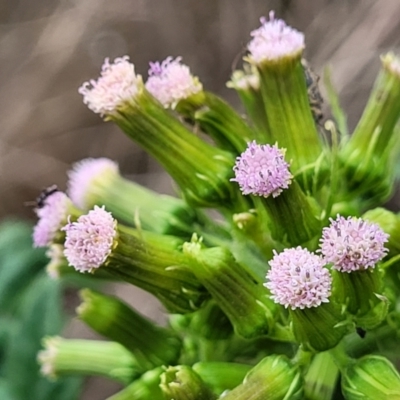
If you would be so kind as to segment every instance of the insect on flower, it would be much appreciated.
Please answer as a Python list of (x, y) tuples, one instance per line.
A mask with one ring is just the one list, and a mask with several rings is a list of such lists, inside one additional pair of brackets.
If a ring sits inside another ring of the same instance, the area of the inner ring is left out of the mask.
[(313, 117), (316, 123), (320, 123), (323, 118), (322, 105), (323, 99), (319, 90), (318, 83), (320, 78), (312, 69), (306, 59), (302, 58), (301, 61), (304, 71), (307, 89), (307, 92), (310, 106)]
[(31, 202), (37, 207), (35, 208), (43, 208), (45, 204), (45, 200), (51, 195), (59, 191), (59, 190), (56, 184), (52, 185), (43, 190), (36, 199), (35, 202)]

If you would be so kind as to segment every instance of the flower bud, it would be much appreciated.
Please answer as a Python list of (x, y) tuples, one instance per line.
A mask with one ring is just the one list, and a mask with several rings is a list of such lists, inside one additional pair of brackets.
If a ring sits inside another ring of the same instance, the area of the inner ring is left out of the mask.
[(278, 308), (268, 296), (268, 291), (263, 287), (261, 282), (243, 265), (239, 265), (227, 249), (217, 247), (203, 250), (199, 241), (194, 237), (192, 241), (184, 244), (183, 251), (190, 257), (193, 272), (199, 280), (206, 288), (217, 304), (230, 320), (237, 334), (246, 338), (251, 338), (269, 334), (273, 332), (274, 319)]
[(384, 357), (375, 355), (368, 355), (351, 364), (347, 367), (342, 375), (342, 392), (347, 400), (371, 399), (378, 400), (394, 400), (400, 398), (400, 375), (392, 363)]
[(331, 225), (324, 228), (321, 240), (321, 252), (326, 263), (332, 263), (335, 294), (341, 303), (346, 305), (346, 311), (355, 316), (357, 325), (364, 329), (369, 329), (378, 325), (387, 314), (388, 302), (383, 294), (382, 273), (374, 266), (386, 255), (387, 250), (384, 246), (388, 239), (388, 235), (376, 224), (370, 223), (359, 218), (350, 217), (346, 218), (338, 216), (336, 220), (331, 219)]
[(382, 64), (380, 72), (376, 80), (363, 114), (350, 139), (341, 153), (341, 159), (346, 171), (347, 181), (351, 193), (362, 197), (368, 205), (381, 203), (389, 197), (393, 189), (394, 180), (393, 157), (396, 157), (399, 143), (399, 135), (396, 126), (400, 116), (400, 79), (399, 58), (390, 53), (381, 57)]
[(400, 215), (392, 212), (383, 208), (377, 208), (370, 210), (363, 214), (362, 218), (372, 223), (378, 224), (383, 231), (389, 235), (388, 240), (386, 244), (386, 248), (388, 249), (388, 257), (392, 257), (400, 254)]
[(267, 356), (248, 372), (242, 383), (222, 397), (225, 400), (281, 400), (285, 399), (298, 400), (303, 399), (303, 385), (300, 371), (284, 356), (280, 355)]
[(92, 375), (100, 375), (127, 384), (143, 372), (140, 366), (133, 355), (128, 350), (118, 343), (95, 340), (87, 340), (65, 339), (58, 337), (48, 337), (43, 340), (45, 349), (38, 352), (38, 360), (41, 366), (41, 373), (46, 376), (53, 379), (61, 375), (71, 374)]
[(145, 89), (141, 77), (135, 74), (133, 64), (129, 63), (127, 57), (117, 58), (112, 65), (106, 59), (100, 78), (86, 83), (79, 90), (84, 97), (84, 102), (95, 112), (100, 114), (113, 121), (132, 139), (138, 143), (158, 160), (175, 180), (187, 201), (192, 205), (203, 207), (219, 207), (231, 201), (234, 196), (229, 180), (232, 174), (233, 159), (231, 154), (208, 144), (193, 134)]
[(161, 376), (161, 382), (160, 386), (165, 398), (177, 400), (212, 400), (217, 398), (217, 395), (213, 393), (209, 387), (204, 383), (200, 377), (191, 367), (184, 365), (180, 365), (176, 366), (169, 366)]
[(317, 255), (311, 253), (307, 250), (299, 247), (285, 250), (279, 254), (275, 252), (275, 256), (269, 263), (271, 267), (266, 276), (267, 280), (266, 287), (270, 290), (274, 301), (288, 309), (292, 320), (292, 328), (296, 339), (306, 350), (315, 351), (324, 351), (336, 346), (349, 329), (342, 323), (345, 319), (341, 312), (341, 308), (330, 301), (332, 279), (323, 259)]
[(227, 362), (205, 361), (206, 362), (198, 362), (192, 366), (193, 369), (201, 378), (215, 393), (220, 394), (227, 390), (231, 390), (242, 383), (246, 375), (252, 367), (251, 365)]
[(115, 297), (105, 295), (88, 289), (84, 289), (79, 293), (83, 301), (77, 309), (78, 316), (88, 325), (97, 332), (106, 337), (121, 344), (133, 353), (143, 372), (158, 366), (166, 364), (172, 364), (176, 362), (180, 354), (181, 343), (177, 336), (167, 329), (159, 327)]
[[(241, 192), (245, 195), (253, 195), (261, 198), (261, 200), (254, 199), (255, 207), (260, 216), (265, 211), (268, 216), (269, 227), (273, 239), (293, 246), (305, 243), (316, 237), (321, 228), (321, 223), (316, 216), (309, 201), (302, 191), (296, 181), (291, 182), (293, 177), (289, 169), (289, 165), (285, 159), (285, 151), (277, 146), (261, 145), (251, 142), (243, 153), (237, 159), (234, 167), (235, 177), (230, 180), (238, 182)], [(301, 214), (297, 211), (301, 209)]]
[(64, 254), (71, 265), (80, 272), (88, 272), (95, 273), (99, 270), (109, 274), (109, 276), (131, 283), (155, 295), (166, 307), (171, 312), (191, 312), (198, 308), (208, 296), (204, 288), (193, 274), (187, 267), (187, 258), (179, 249), (183, 242), (176, 238), (137, 230), (118, 224), (111, 214), (104, 209), (96, 206), (86, 215), (82, 215), (76, 222), (68, 224), (64, 228), (66, 235)]
[(248, 45), (249, 54), (245, 60), (256, 66), (260, 77), (260, 86), (268, 129), (265, 139), (270, 144), (277, 142), (279, 146), (287, 149), (287, 156), (292, 162), (292, 171), (303, 188), (311, 191), (319, 169), (317, 165), (323, 149), (313, 117), (308, 98), (304, 69), (301, 62), (301, 58), (304, 47), (304, 35), (288, 26), (281, 19), (276, 19), (271, 11), (269, 20), (261, 19), (262, 25), (251, 33), (253, 38)]
[(132, 383), (119, 392), (106, 399), (107, 400), (133, 400), (131, 399), (140, 400), (166, 400), (160, 388), (160, 376), (163, 371), (164, 370), (160, 367), (146, 372)]
[(193, 230), (193, 225), (196, 221), (196, 213), (180, 199), (165, 195), (161, 195), (124, 178), (120, 175), (117, 163), (105, 158), (89, 158), (76, 163), (69, 172), (68, 193), (72, 201), (83, 210), (87, 210), (96, 205), (103, 205), (112, 212), (115, 217), (129, 225), (135, 224), (138, 218), (138, 228), (159, 233), (190, 237)]

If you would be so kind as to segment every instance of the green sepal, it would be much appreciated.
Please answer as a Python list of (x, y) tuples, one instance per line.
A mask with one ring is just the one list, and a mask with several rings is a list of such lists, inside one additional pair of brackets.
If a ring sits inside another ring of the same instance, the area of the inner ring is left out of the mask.
[(166, 400), (212, 400), (218, 398), (191, 367), (184, 365), (179, 365), (177, 366), (171, 366), (167, 368), (161, 376), (161, 382), (160, 386)]
[(143, 88), (131, 102), (127, 102), (109, 117), (132, 139), (139, 144), (159, 161), (173, 178), (180, 188), (184, 197), (190, 205), (201, 207), (218, 207), (231, 201), (234, 193), (230, 180), (233, 176), (234, 157), (231, 153), (214, 147), (202, 140), (191, 132)]
[(83, 301), (77, 309), (78, 317), (97, 332), (110, 339), (121, 344), (131, 352), (135, 357), (143, 372), (161, 365), (174, 363), (178, 360), (181, 348), (181, 341), (174, 333), (166, 328), (162, 328), (143, 316), (123, 302), (115, 297), (99, 293), (88, 289), (84, 289), (79, 293)]
[(240, 384), (241, 384), (246, 375), (252, 367), (252, 365), (227, 362), (198, 362), (192, 366), (193, 369), (212, 390), (219, 395), (226, 390), (231, 390)]
[(344, 314), (341, 306), (330, 301), (329, 303), (323, 303), (317, 307), (301, 309), (289, 310), (292, 323), (292, 330), (297, 341), (303, 346), (304, 350), (314, 352), (319, 352), (328, 350), (336, 346), (349, 331), (351, 326), (350, 321), (347, 321), (347, 316)]
[(374, 355), (368, 355), (351, 364), (347, 367), (342, 375), (342, 392), (347, 400), (363, 400), (367, 399), (380, 400), (396, 400), (400, 399), (400, 376), (393, 364), (388, 361), (385, 357)]
[(141, 376), (122, 390), (108, 398), (105, 400), (165, 400), (164, 396), (160, 388), (160, 376), (164, 369), (160, 367), (146, 372)]
[(333, 288), (336, 297), (341, 304), (345, 305), (346, 311), (352, 315), (357, 326), (366, 330), (371, 329), (377, 326), (385, 319), (388, 309), (389, 303), (387, 298), (383, 293), (382, 273), (378, 267), (361, 271), (354, 271), (349, 273), (332, 270)]
[(59, 337), (44, 337), (43, 342), (45, 349), (40, 351), (38, 355), (38, 360), (41, 365), (41, 372), (52, 380), (62, 375), (98, 375), (127, 384), (144, 372), (134, 356), (128, 350), (118, 343), (108, 341), (73, 339), (66, 339)]
[[(209, 92), (204, 92), (200, 102), (199, 99), (199, 94), (190, 97), (179, 102), (177, 106), (176, 110), (199, 125), (201, 129), (211, 137), (219, 147), (226, 149), (239, 154), (245, 150), (247, 143), (255, 138), (255, 134), (237, 112), (226, 102), (221, 98)], [(190, 113), (185, 114), (183, 108)]]
[(265, 60), (257, 66), (260, 77), (260, 85), (265, 111), (265, 117), (268, 124), (268, 131), (264, 139), (271, 144), (277, 142), (279, 147), (287, 149), (287, 158), (292, 161), (291, 170), (302, 187), (307, 191), (312, 191), (316, 172), (320, 171), (322, 179), (326, 175), (327, 165), (321, 169), (316, 166), (323, 150), (322, 143), (318, 133), (309, 103), (304, 68), (301, 62), (301, 54), (297, 54), (272, 61)]
[(171, 313), (183, 313), (192, 312), (200, 307), (209, 296), (204, 287), (190, 270), (187, 265), (187, 257), (178, 249), (182, 244), (182, 240), (169, 236), (141, 231), (125, 227), (119, 224), (117, 245), (108, 258), (104, 266), (97, 270), (108, 274), (112, 277), (128, 282), (145, 290), (156, 296)]
[(268, 290), (263, 286), (261, 281), (244, 266), (239, 265), (227, 249), (219, 247), (203, 249), (195, 236), (192, 241), (184, 244), (184, 253), (191, 257), (193, 273), (206, 288), (220, 308), (227, 316), (231, 322), (237, 335), (247, 338), (253, 338), (271, 333), (278, 307), (270, 298)]
[(280, 355), (273, 355), (265, 358), (248, 372), (242, 383), (222, 397), (225, 400), (297, 400), (304, 399), (303, 392), (303, 383), (301, 374), (297, 367), (293, 365), (287, 357)]

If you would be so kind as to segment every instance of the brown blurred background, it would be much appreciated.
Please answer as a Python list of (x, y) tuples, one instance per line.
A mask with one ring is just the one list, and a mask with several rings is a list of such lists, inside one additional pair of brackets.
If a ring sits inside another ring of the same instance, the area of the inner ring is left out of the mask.
[(1, 27), (0, 46), (0, 218), (12, 214), (33, 217), (32, 210), (24, 206), (24, 202), (34, 199), (41, 189), (55, 183), (64, 189), (66, 178), (65, 173), (73, 162), (85, 157), (107, 156), (118, 161), (123, 173), (162, 191), (168, 191), (168, 184), (156, 163), (151, 160), (112, 125), (104, 123), (84, 106), (76, 89), (87, 79), (97, 77), (104, 58), (128, 54), (140, 73), (146, 77), (148, 62), (179, 55), (201, 79), (207, 89), (217, 91), (238, 107), (236, 95), (224, 85), (229, 78), (234, 64), (249, 39), (249, 32), (259, 26), (259, 18), (273, 9), (290, 24), (306, 33), (307, 57), (318, 74), (328, 62), (332, 66), (334, 82), (349, 115), (352, 127), (359, 116), (379, 66), (379, 55), (389, 49), (400, 50), (400, 0), (390, 0), (192, 0), (1, 0), (0, 5)]
[[(72, 163), (82, 158), (105, 156), (118, 161), (124, 174), (161, 192), (170, 192), (170, 182), (157, 163), (152, 160), (113, 126), (104, 122), (87, 109), (77, 91), (82, 82), (98, 76), (101, 65), (105, 57), (113, 58), (128, 54), (138, 70), (146, 79), (148, 62), (163, 59), (168, 56), (182, 56), (184, 61), (201, 80), (206, 88), (222, 95), (238, 108), (239, 104), (233, 91), (227, 89), (225, 85), (250, 36), (249, 32), (259, 26), (259, 18), (274, 9), (277, 15), (306, 34), (306, 56), (317, 73), (321, 76), (324, 65), (330, 64), (333, 69), (333, 80), (349, 117), (349, 123), (352, 128), (360, 115), (379, 67), (379, 55), (389, 50), (400, 52), (400, 0), (134, 0), (0, 0), (0, 127), (0, 218), (11, 215), (33, 218), (32, 209), (25, 207), (24, 202), (35, 199), (42, 189), (54, 183), (65, 189), (66, 173)], [(98, 381), (93, 381), (86, 389), (84, 399), (102, 399), (115, 390), (114, 386), (98, 388)], [(70, 326), (69, 335), (83, 337), (82, 327)], [(160, 308), (152, 304), (149, 309), (144, 308), (145, 313), (160, 316)], [(135, 303), (136, 296), (129, 292), (129, 303)]]

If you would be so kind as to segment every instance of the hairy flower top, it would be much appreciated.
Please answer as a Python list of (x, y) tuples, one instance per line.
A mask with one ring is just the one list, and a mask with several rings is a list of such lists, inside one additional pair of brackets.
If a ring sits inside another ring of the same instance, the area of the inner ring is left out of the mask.
[(70, 265), (80, 272), (90, 272), (104, 264), (113, 249), (117, 233), (116, 230), (116, 221), (112, 216), (110, 212), (108, 212), (102, 207), (95, 206), (88, 214), (80, 216), (76, 222), (68, 223), (63, 229), (66, 233), (66, 238), (64, 246), (64, 254)]
[(393, 53), (391, 52), (382, 57), (382, 60), (389, 70), (400, 78), (400, 58)]
[(52, 337), (48, 337), (44, 338), (44, 349), (38, 352), (37, 360), (41, 366), (40, 371), (42, 375), (54, 378), (56, 377), (55, 365), (55, 361), (59, 352), (58, 347), (59, 349), (59, 344), (62, 339), (57, 336)]
[(87, 191), (90, 185), (96, 180), (104, 180), (104, 177), (110, 175), (119, 175), (119, 168), (117, 163), (107, 158), (87, 158), (74, 164), (72, 168), (68, 173), (69, 180), (67, 192), (72, 201), (80, 208), (84, 209), (88, 207), (86, 196)]
[(308, 251), (300, 247), (287, 249), (278, 254), (274, 250), (274, 257), (269, 263), (271, 268), (268, 272), (266, 277), (268, 282), (264, 284), (271, 292), (271, 297), (275, 302), (292, 309), (317, 307), (323, 303), (329, 302), (328, 299), (331, 293), (331, 286), (332, 280), (327, 268), (324, 268), (325, 262), (321, 257)]
[(68, 215), (68, 210), (72, 203), (66, 194), (57, 190), (42, 199), (41, 204), (35, 210), (36, 213), (39, 219), (33, 230), (33, 243), (35, 247), (45, 247), (50, 245), (53, 241), (57, 233), (66, 222)]
[(149, 77), (145, 85), (147, 90), (166, 108), (169, 107), (174, 108), (179, 101), (197, 93), (202, 90), (202, 86), (197, 77), (194, 77), (191, 73), (189, 67), (181, 63), (181, 57), (174, 58), (169, 57), (162, 62), (158, 62), (150, 63)]
[(248, 68), (243, 71), (241, 70), (237, 70), (233, 72), (231, 79), (227, 84), (227, 87), (232, 88), (239, 90), (248, 90), (250, 89), (259, 90), (260, 86), (260, 80), (258, 72), (254, 69)]
[(252, 39), (248, 45), (249, 59), (256, 64), (262, 63), (264, 61), (275, 61), (288, 56), (293, 56), (301, 53), (305, 49), (304, 39), (304, 35), (296, 30), (286, 25), (284, 21), (280, 19), (275, 19), (274, 12), (271, 10), (269, 17), (269, 21), (263, 17), (261, 20), (261, 27), (251, 32)]
[(249, 143), (247, 149), (236, 159), (236, 163), (234, 167), (235, 177), (230, 180), (238, 183), (244, 196), (250, 194), (266, 197), (271, 196), (276, 197), (281, 193), (283, 189), (287, 189), (291, 182), (292, 176), (289, 170), (289, 164), (284, 160), (285, 150), (280, 149), (275, 145), (259, 145), (254, 141)]
[(106, 58), (101, 71), (101, 76), (96, 80), (91, 80), (83, 84), (79, 89), (79, 93), (83, 95), (83, 101), (92, 111), (101, 115), (111, 114), (116, 111), (119, 106), (135, 97), (138, 93), (141, 82), (141, 76), (135, 74), (134, 65), (128, 61), (130, 57), (124, 56), (125, 57), (116, 58), (113, 63), (110, 63), (108, 58)]
[(376, 224), (367, 222), (359, 218), (351, 217), (345, 218), (338, 215), (336, 220), (330, 219), (331, 223), (329, 227), (325, 227), (320, 242), (321, 249), (320, 250), (327, 263), (332, 263), (334, 268), (342, 272), (349, 272), (373, 268), (377, 262), (381, 260), (386, 254), (388, 250), (383, 245), (387, 242), (389, 236)]

